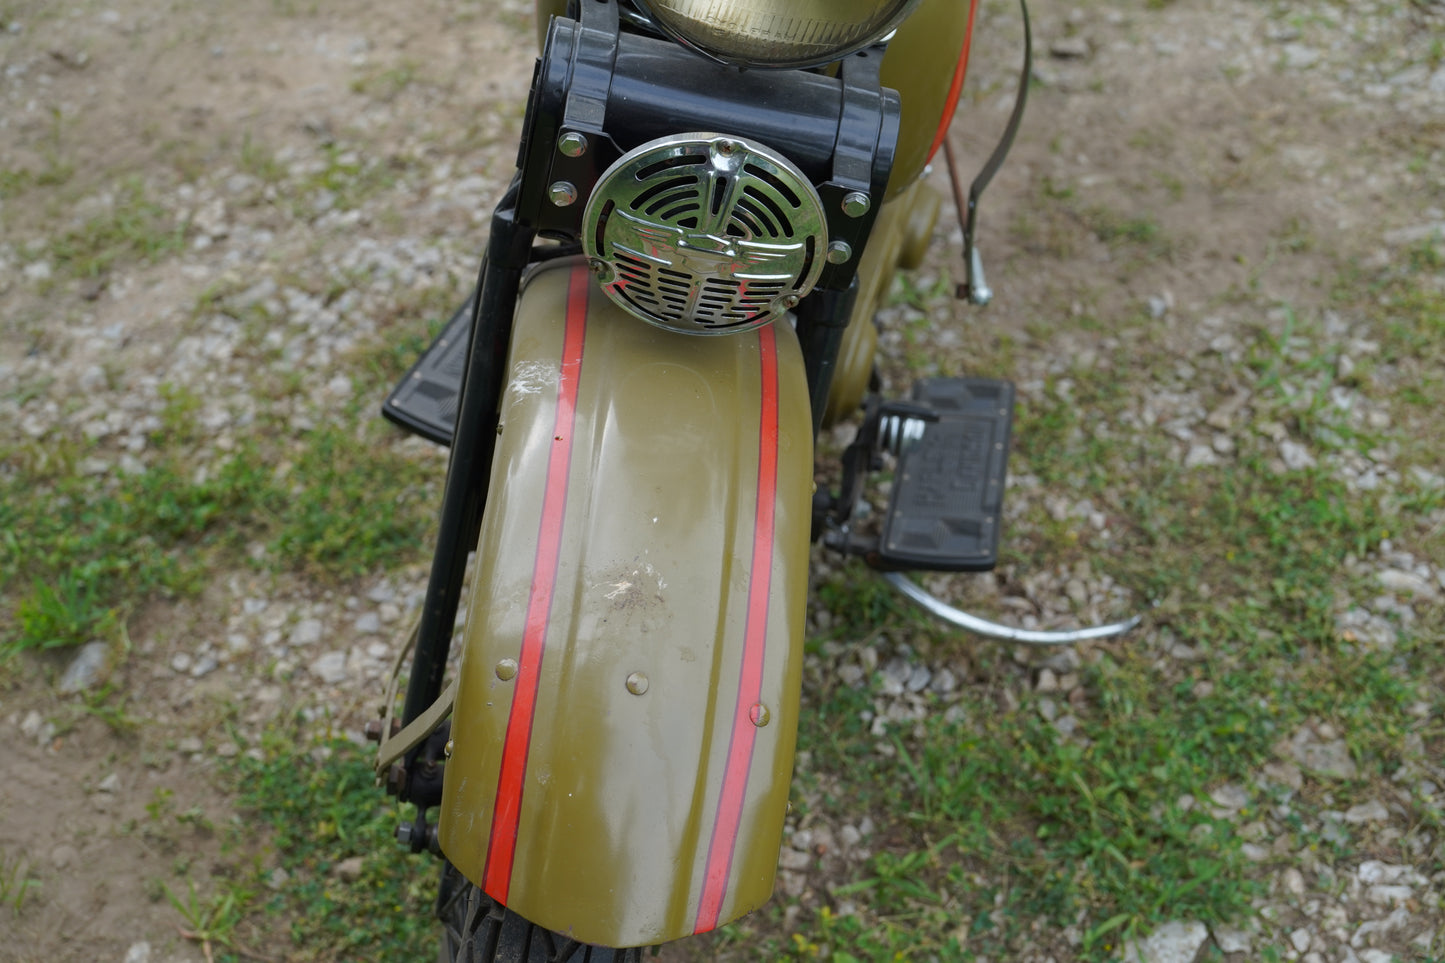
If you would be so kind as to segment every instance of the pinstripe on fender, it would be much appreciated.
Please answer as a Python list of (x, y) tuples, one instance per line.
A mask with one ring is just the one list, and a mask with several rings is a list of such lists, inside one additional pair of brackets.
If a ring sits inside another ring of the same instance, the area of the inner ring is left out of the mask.
[(484, 892), (501, 903), (507, 904), (516, 849), (522, 795), (536, 707), (542, 661), (556, 581), (567, 503), (567, 496), (591, 277), (584, 263), (572, 268), (569, 283), (556, 415), (549, 456), (535, 564), (512, 702), (503, 748), (484, 878)]
[(717, 815), (709, 847), (695, 931), (700, 934), (717, 926), (733, 861), (757, 733), (751, 714), (760, 697), (767, 633), (773, 557), (778, 466), (779, 419), (779, 385), (776, 335), (771, 325), (759, 330), (761, 393), (759, 434), (758, 493), (749, 584), (743, 660), (729, 738), (729, 747)]

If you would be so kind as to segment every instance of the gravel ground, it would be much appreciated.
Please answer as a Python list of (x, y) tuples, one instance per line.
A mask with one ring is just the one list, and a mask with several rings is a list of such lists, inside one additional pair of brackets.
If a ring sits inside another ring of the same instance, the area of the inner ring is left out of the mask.
[[(440, 313), (470, 284), (488, 210), (509, 174), (533, 54), (528, 6), (443, 0), (355, 2), (0, 1), (0, 171), (36, 171), (24, 188), (0, 193), (0, 445), (35, 452), (59, 435), (97, 442), (75, 469), (93, 477), (143, 472), (177, 390), (194, 395), (192, 463), (198, 478), (218, 469), (261, 414), (283, 414), (298, 435), (350, 403), (376, 409), (381, 397), (346, 364), (379, 343), (419, 335), (417, 312)], [(948, 301), (890, 309), (885, 349), (920, 349), (902, 333), (926, 319), (925, 349), (944, 359), (966, 353), (979, 331), (1020, 341), (1013, 375), (1024, 399), (1068, 391), (1082, 366), (1105, 378), (1128, 358), (1130, 332), (1075, 328), (1040, 336), (1038, 318), (1139, 314), (1163, 320), (1176, 362), (1106, 430), (1171, 437), (1184, 468), (1227, 463), (1243, 449), (1267, 449), (1281, 470), (1323, 463), (1356, 490), (1445, 485), (1445, 477), (1388, 449), (1361, 455), (1320, 452), (1286, 430), (1287, 419), (1234, 374), (1255, 328), (1285, 329), (1287, 304), (1322, 304), (1316, 281), (1343, 259), (1388, 266), (1420, 241), (1445, 236), (1445, 69), (1437, 52), (1445, 21), (1439, 2), (1265, 5), (1238, 0), (1114, 4), (1038, 2), (1036, 92), (1017, 151), (984, 204), (984, 247), (1000, 302), (982, 317)], [(28, 855), (45, 882), (0, 958), (180, 962), (200, 955), (176, 936), (170, 910), (135, 887), (175, 851), (124, 831), (164, 787), (183, 805), (225, 806), (203, 777), (234, 744), (215, 738), (219, 700), (239, 701), (243, 735), (294, 709), (353, 734), (361, 727), (426, 583), (421, 558), (379, 575), (338, 584), (239, 568), (184, 601), (153, 601), (132, 613), (124, 657), (101, 645), (69, 661), (29, 663), (0, 699), (0, 720), (15, 751), (1, 795), (0, 842)], [(1210, 944), (1233, 960), (1265, 959), (1265, 947), (1306, 963), (1374, 963), (1439, 955), (1445, 878), (1437, 842), (1413, 832), (1390, 795), (1327, 814), (1321, 826), (1369, 827), (1380, 841), (1415, 839), (1418, 860), (1330, 866), (1302, 852), (1272, 878), (1256, 924), (1231, 930), (1179, 919), (1149, 935), (1126, 959), (1191, 962)], [(926, 581), (935, 592), (1028, 627), (1112, 620), (1152, 604), (1085, 564)], [(943, 711), (972, 675), (967, 655), (932, 660), (886, 638), (811, 654), (807, 671), (870, 689), (877, 734)], [(1313, 779), (1353, 778), (1341, 733), (1322, 723), (1291, 733), (1253, 784), (1225, 785), (1191, 804), (1238, 821), (1254, 859), (1272, 861), (1293, 815), (1288, 803), (1260, 805)], [(1445, 595), (1445, 567), (1387, 543), (1350, 564), (1379, 589), (1340, 608), (1338, 629), (1383, 650)], [(968, 157), (982, 158), (1010, 108), (1017, 26), (1007, 5), (987, 8), (982, 42), (956, 138)], [(1156, 201), (1165, 230), (1189, 241), (1171, 256), (1130, 264), (1096, 235), (1066, 243), (1071, 218), (1039, 186), (1070, 183), (1095, 205), (1126, 210)], [(863, 814), (845, 825), (795, 825), (781, 859), (781, 892), (799, 898), (872, 851), (873, 819)], [(1324, 335), (1339, 350), (1301, 394), (1323, 395), (1339, 424), (1386, 428), (1399, 413), (1351, 387), (1349, 373), (1380, 353), (1352, 318), (1326, 315)], [(158, 237), (152, 259), (135, 249), (84, 272), (54, 242), (98, 219), (143, 208)], [(1016, 461), (1010, 481), (1014, 520), (1034, 511), (1105, 541), (1122, 521), (1091, 502), (1058, 495)], [(1016, 658), (1046, 718), (1068, 738), (1081, 653)], [(107, 676), (145, 727), (138, 748), (89, 718), (63, 723), (63, 706)], [(1399, 791), (1445, 804), (1445, 769), (1434, 760), (1394, 774)], [(412, 462), (434, 496), (444, 455), (397, 433), (378, 442)], [(945, 216), (922, 287), (953, 267), (961, 237)], [(1202, 657), (1166, 630), (1140, 640), (1165, 666)], [(1311, 241), (1247, 287), (1248, 265), (1263, 264), (1294, 233)], [(1077, 932), (1019, 959), (1066, 961)], [(813, 624), (827, 630), (833, 614), (817, 606)]]

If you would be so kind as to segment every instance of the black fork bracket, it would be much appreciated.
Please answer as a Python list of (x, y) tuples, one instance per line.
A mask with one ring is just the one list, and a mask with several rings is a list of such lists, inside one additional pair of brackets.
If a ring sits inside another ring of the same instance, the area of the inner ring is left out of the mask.
[(796, 329), (803, 352), (813, 416), (813, 429), (815, 439), (820, 431), (844, 333), (852, 317), (858, 294), (856, 278), (846, 291), (825, 290), (805, 299), (796, 310), (797, 324)]
[[(704, 130), (753, 138), (787, 155), (812, 180), (824, 203), (830, 239), (847, 241), (854, 255), (842, 264), (826, 264), (816, 294), (797, 309), (816, 421), (820, 421), (842, 332), (851, 316), (856, 272), (891, 171), (899, 121), (899, 97), (879, 85), (880, 46), (845, 58), (838, 79), (806, 71), (743, 71), (706, 60), (664, 39), (622, 32), (616, 0), (591, 0), (574, 4), (573, 19), (555, 19), (536, 69), (518, 159), (520, 178), (513, 186), (511, 228), (530, 243), (536, 233), (577, 242), (588, 197), (602, 173), (627, 150), (665, 135)], [(477, 311), (475, 291), (384, 403), (383, 414), (399, 426), (447, 446), (457, 432), (461, 386), (468, 362), (468, 338)], [(576, 201), (562, 207), (551, 202), (550, 187), (567, 182), (576, 190)], [(853, 217), (844, 212), (844, 198), (856, 193), (869, 195), (868, 211)], [(541, 247), (512, 265), (545, 258), (547, 249)], [(565, 245), (555, 252), (568, 253), (577, 248)], [(572, 134), (565, 150), (559, 141)]]
[[(537, 71), (518, 162), (524, 176), (517, 216), (547, 236), (579, 237), (587, 200), (602, 173), (625, 152), (660, 137), (690, 132), (722, 133), (755, 140), (785, 155), (812, 181), (824, 203), (830, 240), (847, 241), (854, 255), (842, 264), (827, 264), (817, 287), (845, 291), (854, 277), (891, 172), (899, 127), (900, 103), (897, 93), (880, 87), (881, 46), (846, 57), (837, 78), (801, 70), (743, 70), (711, 62), (667, 40), (620, 31), (616, 0), (583, 0), (579, 20), (553, 19)], [(844, 211), (843, 197), (862, 192), (872, 201), (865, 212), (852, 217)], [(552, 202), (549, 188), (561, 182), (575, 187), (576, 201), (561, 207)]]
[[(494, 214), (487, 255), (482, 267), (477, 302), (468, 343), (466, 376), (462, 387), (439, 524), (438, 540), (421, 615), (401, 723), (408, 724), (430, 706), (441, 692), (469, 552), (476, 546), (495, 447), (495, 425), (517, 295), (535, 233), (516, 222), (513, 206), (517, 192), (515, 182)], [(407, 772), (413, 769), (415, 750), (408, 759)]]

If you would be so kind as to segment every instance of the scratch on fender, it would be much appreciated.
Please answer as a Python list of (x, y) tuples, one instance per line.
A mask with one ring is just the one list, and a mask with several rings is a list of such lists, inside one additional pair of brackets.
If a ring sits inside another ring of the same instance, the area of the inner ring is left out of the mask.
[(514, 367), (508, 389), (511, 396), (510, 406), (514, 407), (530, 396), (538, 395), (547, 390), (555, 390), (558, 382), (558, 371), (556, 365), (539, 362), (525, 362), (520, 362)]

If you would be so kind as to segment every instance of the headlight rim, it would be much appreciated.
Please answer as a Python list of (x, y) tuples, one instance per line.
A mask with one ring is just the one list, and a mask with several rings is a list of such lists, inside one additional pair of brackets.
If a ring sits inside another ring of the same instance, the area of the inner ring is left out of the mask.
[(665, 36), (692, 51), (714, 62), (744, 69), (773, 70), (805, 69), (827, 65), (844, 59), (889, 37), (908, 16), (916, 10), (923, 0), (898, 0), (898, 8), (884, 21), (881, 27), (864, 35), (861, 39), (840, 45), (822, 56), (784, 60), (763, 61), (726, 55), (717, 51), (677, 30), (654, 10), (654, 0), (631, 0), (632, 4), (644, 14), (655, 28)]

